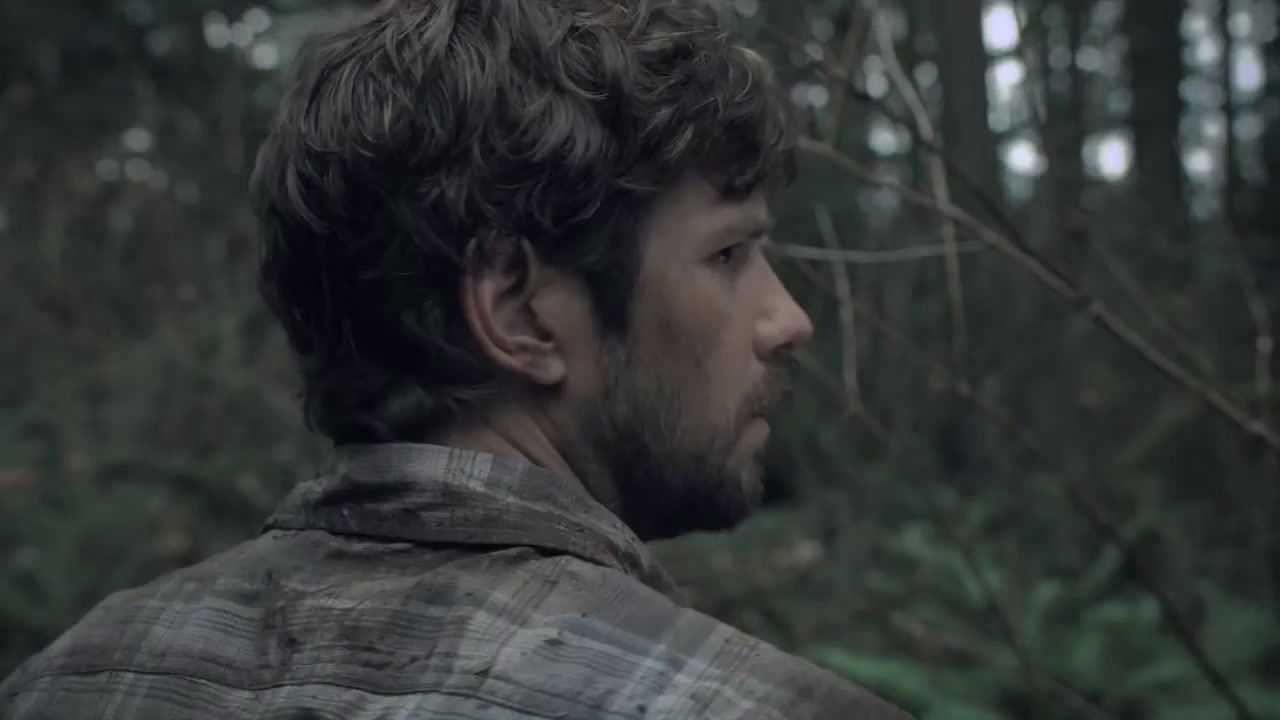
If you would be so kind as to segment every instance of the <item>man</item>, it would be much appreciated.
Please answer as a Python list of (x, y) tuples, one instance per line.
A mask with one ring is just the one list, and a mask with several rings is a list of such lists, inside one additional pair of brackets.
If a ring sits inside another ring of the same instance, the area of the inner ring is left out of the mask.
[(704, 4), (687, 0), (388, 0), (351, 27), (312, 45), (260, 155), (252, 188), (264, 230), (261, 289), (300, 359), (306, 420), (335, 443), (333, 466), (287, 498), (257, 539), (139, 589), (115, 594), (0, 687), (0, 715), (7, 718), (294, 718), (898, 718), (900, 712), (826, 672), (686, 607), (641, 541), (733, 526), (749, 513), (760, 495), (759, 457), (782, 386), (778, 363), (810, 337), (811, 325), (762, 255), (770, 224), (764, 189), (791, 160), (785, 102), (761, 57), (730, 42)]

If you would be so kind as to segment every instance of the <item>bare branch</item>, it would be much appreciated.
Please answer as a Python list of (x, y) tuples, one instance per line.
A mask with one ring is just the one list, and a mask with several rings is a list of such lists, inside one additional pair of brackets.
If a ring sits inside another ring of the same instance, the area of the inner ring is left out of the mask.
[[(842, 375), (846, 395), (852, 403), (859, 407), (863, 405), (858, 378), (858, 349), (853, 292), (846, 263), (833, 263), (831, 267), (839, 306), (839, 317), (842, 345)], [(827, 246), (833, 252), (838, 252), (841, 247), (831, 214), (825, 206), (819, 204), (815, 209), (817, 224)]]
[[(970, 660), (985, 661), (991, 660), (985, 654), (975, 651), (972, 641), (964, 637), (957, 637), (953, 631), (933, 625), (927, 625), (900, 611), (889, 612), (889, 624), (906, 634), (914, 641), (935, 644)], [(1116, 717), (1087, 698), (1080, 691), (1046, 673), (1038, 675), (1038, 680), (1046, 685), (1058, 698), (1065, 705), (1087, 720), (1117, 720)]]
[(1205, 354), (1196, 350), (1161, 313), (1154, 303), (1124, 264), (1109, 248), (1107, 243), (1095, 243), (1092, 249), (1101, 261), (1104, 268), (1146, 316), (1152, 328), (1163, 334), (1173, 348), (1194, 364), (1201, 375), (1207, 378), (1214, 378), (1216, 374), (1211, 361)]
[[(1231, 245), (1232, 265), (1253, 325), (1253, 385), (1254, 403), (1261, 422), (1273, 431), (1277, 430), (1273, 415), (1273, 390), (1272, 365), (1275, 348), (1275, 331), (1266, 300), (1249, 265), (1247, 249), (1242, 237), (1238, 234), (1234, 217), (1228, 214), (1223, 231)], [(1272, 598), (1280, 591), (1280, 535), (1274, 527), (1274, 512), (1280, 508), (1280, 455), (1263, 454), (1256, 487), (1260, 488), (1261, 498), (1249, 498), (1246, 507), (1264, 550), (1263, 555), (1272, 570), (1269, 575)]]
[[(1018, 42), (1016, 52), (1026, 68), (1036, 67), (1037, 63), (1034, 56), (1035, 46), (1027, 40), (1034, 36), (1038, 42), (1043, 42), (1040, 22), (1031, 18), (1038, 13), (1018, 3), (1012, 4), (1018, 26)], [(1043, 140), (1045, 135), (1044, 130), (1046, 124), (1048, 83), (1028, 83), (1023, 87), (1029, 98), (1031, 121), (1039, 137)]]
[(1271, 373), (1272, 358), (1275, 350), (1276, 337), (1266, 300), (1248, 263), (1248, 254), (1245, 245), (1232, 220), (1228, 219), (1228, 226), (1224, 231), (1232, 245), (1232, 264), (1254, 328), (1254, 382), (1255, 402), (1262, 422), (1274, 429), (1272, 418), (1272, 395), (1274, 383)]
[[(893, 85), (909, 109), (918, 135), (926, 142), (936, 145), (938, 138), (927, 109), (913, 83), (902, 67), (894, 46), (891, 27), (883, 9), (873, 0), (866, 0), (872, 19), (873, 32), (885, 67)], [(962, 284), (954, 220), (942, 218), (941, 233), (946, 252), (945, 263), (952, 330), (952, 360), (962, 375), (967, 374), (966, 327)], [(931, 189), (939, 205), (946, 206), (953, 205), (945, 164), (938, 152), (929, 155), (926, 161)]]
[[(991, 215), (992, 219), (1013, 243), (1021, 243), (1022, 239), (1017, 227), (1000, 202), (989, 196), (966, 169), (958, 166), (943, 152), (939, 143), (922, 138), (914, 123), (887, 107), (883, 101), (871, 95), (857, 85), (854, 78), (836, 63), (824, 57), (819, 63), (822, 73), (832, 79), (844, 84), (850, 96), (864, 102), (888, 119), (909, 131), (918, 145), (941, 158), (949, 174), (960, 182), (965, 189), (974, 193), (983, 210)], [(767, 23), (761, 27), (765, 34), (781, 41), (793, 49), (803, 49), (804, 45), (788, 33), (772, 24)]]
[(897, 190), (906, 202), (944, 215), (1012, 262), (1095, 324), (1163, 374), (1206, 403), (1248, 435), (1258, 438), (1270, 452), (1280, 455), (1280, 437), (1265, 423), (1229, 399), (1225, 393), (1189, 371), (1154, 346), (1095, 297), (1085, 292), (1023, 242), (1017, 243), (958, 207), (940, 205), (935, 199), (893, 180), (882, 177), (828, 144), (802, 137), (797, 144), (801, 151), (827, 159), (855, 179)]
[[(774, 242), (769, 245), (770, 249), (780, 255), (788, 257), (839, 263), (864, 264), (887, 264), (936, 258), (944, 255), (948, 249), (942, 244), (917, 246), (886, 250), (868, 250), (841, 248), (836, 250), (806, 245)], [(969, 253), (980, 251), (984, 246), (980, 243), (970, 241), (957, 243), (955, 251), (959, 253)]]
[[(853, 65), (860, 55), (860, 42), (867, 29), (869, 14), (861, 5), (854, 5), (850, 10), (850, 16), (842, 46), (839, 65), (845, 77), (851, 77)], [(838, 142), (839, 130), (841, 126), (847, 97), (848, 84), (844, 82), (832, 82), (830, 90), (831, 100), (829, 114), (828, 138), (833, 142)]]

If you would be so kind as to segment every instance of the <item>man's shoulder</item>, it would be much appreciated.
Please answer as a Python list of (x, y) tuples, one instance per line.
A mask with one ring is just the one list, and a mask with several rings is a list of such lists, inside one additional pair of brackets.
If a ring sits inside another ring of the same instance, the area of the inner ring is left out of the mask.
[(618, 653), (621, 671), (610, 691), (616, 691), (617, 709), (628, 709), (626, 698), (632, 697), (639, 717), (861, 718), (887, 720), (907, 717), (877, 697), (815, 665), (696, 610), (681, 606), (623, 573), (569, 559), (562, 572), (594, 591), (572, 601), (585, 609), (581, 616), (557, 615), (552, 624), (562, 639), (565, 657), (595, 645), (608, 647), (599, 654)]
[(465, 708), (574, 718), (779, 717), (900, 718), (878, 699), (814, 666), (674, 601), (628, 574), (567, 555), (551, 555), (525, 547), (483, 551), (353, 541), (320, 533), (286, 533), (265, 536), (193, 567), (164, 576), (147, 586), (113, 595), (1, 687), (0, 706), (47, 707), (49, 699), (91, 707), (111, 697), (126, 707), (158, 709), (153, 717), (236, 719), (236, 712), (207, 710), (232, 706), (274, 712), (323, 706), (345, 718), (375, 717), (389, 707), (415, 718)]

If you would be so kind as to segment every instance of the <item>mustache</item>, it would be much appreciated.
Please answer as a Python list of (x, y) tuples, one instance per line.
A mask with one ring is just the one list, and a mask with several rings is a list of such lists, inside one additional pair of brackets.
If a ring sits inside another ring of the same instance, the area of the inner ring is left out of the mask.
[(761, 380), (752, 391), (744, 403), (741, 410), (739, 420), (744, 423), (756, 417), (766, 416), (774, 412), (791, 390), (791, 379), (789, 373), (777, 366), (769, 366)]

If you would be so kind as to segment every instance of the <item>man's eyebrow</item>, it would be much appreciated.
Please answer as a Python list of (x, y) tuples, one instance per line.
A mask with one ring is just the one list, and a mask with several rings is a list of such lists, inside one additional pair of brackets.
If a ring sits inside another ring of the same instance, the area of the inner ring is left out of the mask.
[(714, 235), (719, 239), (744, 235), (754, 239), (767, 236), (775, 226), (775, 218), (771, 215), (760, 218), (756, 217), (731, 221), (722, 226)]

